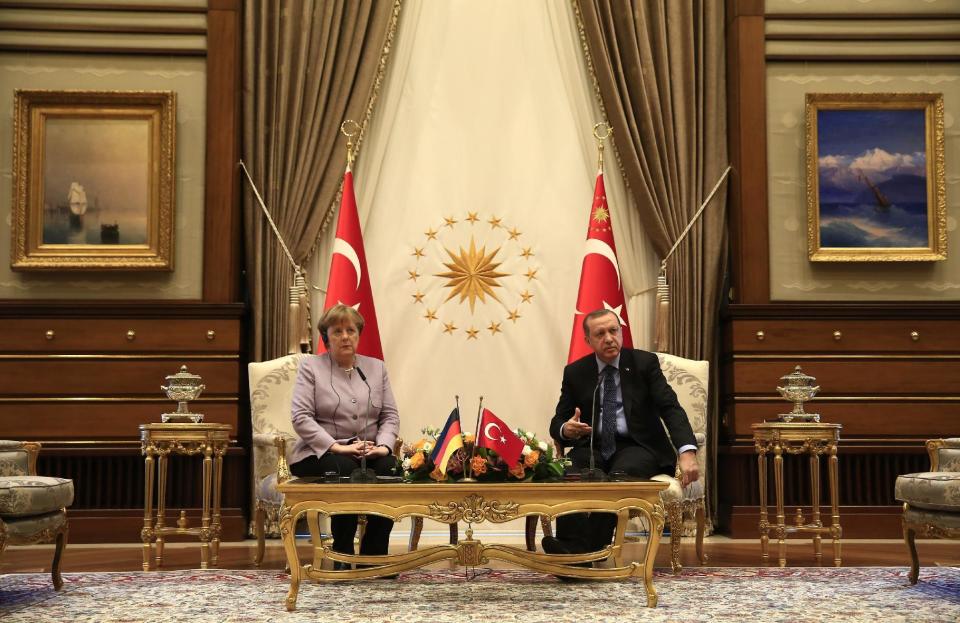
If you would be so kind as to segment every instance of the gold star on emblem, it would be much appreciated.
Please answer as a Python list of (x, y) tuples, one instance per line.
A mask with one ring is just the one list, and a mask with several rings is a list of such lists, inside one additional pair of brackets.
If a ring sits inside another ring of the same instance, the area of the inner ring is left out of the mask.
[(497, 333), (502, 332), (500, 328), (501, 323), (491, 322), (489, 326), (487, 328), (491, 333), (491, 335), (495, 335)]
[(492, 229), (498, 228), (501, 227), (501, 224), (502, 218), (492, 217), (487, 221), (489, 223)]
[(479, 221), (479, 219), (476, 212), (468, 212), (468, 215), (465, 220), (473, 224)]
[(424, 296), (424, 294), (418, 291), (416, 293), (411, 295), (414, 299), (416, 303), (421, 303), (422, 305), (422, 300)]
[(531, 298), (533, 298), (533, 294), (529, 293), (526, 289), (521, 294), (523, 304), (524, 303), (529, 303)]
[(478, 339), (477, 335), (480, 331), (472, 327), (470, 329), (466, 329), (465, 331), (467, 334), (467, 338), (465, 339)]
[(409, 278), (407, 279), (415, 281), (421, 276), (416, 269), (412, 270), (408, 270)]
[(428, 320), (428, 322), (432, 322), (432, 321), (437, 319), (436, 312), (436, 310), (427, 309), (424, 318)]
[(609, 213), (608, 209), (601, 204), (594, 211), (592, 217), (596, 222), (601, 223), (606, 223), (609, 219)]
[(449, 322), (451, 323), (443, 323), (444, 325), (444, 333), (448, 333), (452, 335), (455, 330), (456, 332), (457, 328), (453, 322)]
[(435, 274), (435, 276), (449, 279), (445, 287), (453, 288), (445, 302), (458, 295), (461, 303), (468, 299), (472, 314), (477, 299), (485, 303), (485, 295), (489, 295), (495, 300), (500, 300), (494, 292), (493, 288), (500, 287), (497, 278), (509, 276), (511, 274), (495, 272), (500, 263), (492, 261), (500, 250), (499, 246), (487, 255), (484, 245), (478, 252), (473, 237), (471, 237), (469, 252), (460, 247), (459, 255), (445, 248), (452, 262), (443, 264), (451, 271)]
[(436, 238), (437, 231), (433, 230), (433, 228), (429, 228), (425, 233), (425, 237), (426, 236), (428, 240), (435, 240)]
[(538, 271), (538, 269), (528, 269), (525, 275), (529, 281), (535, 278), (536, 278), (536, 274)]
[(509, 232), (509, 239), (512, 240), (517, 240), (521, 234), (521, 232), (515, 227), (513, 227)]
[(443, 217), (445, 222), (445, 226), (446, 226), (452, 229), (453, 227), (457, 222), (453, 217)]
[(531, 247), (524, 247), (521, 252), (520, 255), (526, 259), (528, 259), (533, 255), (532, 252)]
[(518, 309), (516, 310), (510, 311), (508, 315), (508, 319), (515, 323), (517, 322), (515, 321), (521, 317), (522, 316), (518, 313)]
[(418, 259), (424, 257), (424, 252), (423, 248), (419, 248), (415, 247), (413, 252), (412, 255), (418, 258)]

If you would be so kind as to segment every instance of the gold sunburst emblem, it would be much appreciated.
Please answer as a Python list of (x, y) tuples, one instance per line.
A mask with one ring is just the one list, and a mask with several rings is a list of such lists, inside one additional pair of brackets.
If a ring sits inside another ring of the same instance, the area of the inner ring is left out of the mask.
[(500, 301), (493, 289), (501, 286), (496, 279), (510, 276), (510, 274), (495, 271), (501, 264), (493, 261), (501, 248), (496, 248), (487, 255), (485, 246), (478, 251), (473, 237), (471, 235), (469, 251), (460, 246), (459, 255), (446, 248), (444, 249), (452, 261), (443, 263), (450, 271), (435, 274), (435, 276), (449, 279), (446, 286), (452, 289), (445, 302), (459, 295), (461, 303), (468, 299), (471, 312), (475, 310), (476, 299), (486, 303), (485, 295), (489, 295), (495, 300)]
[(445, 335), (475, 342), (502, 336), (519, 323), (523, 306), (535, 307), (535, 295), (540, 291), (543, 268), (527, 235), (503, 217), (472, 212), (448, 214), (423, 232), (423, 238), (411, 245), (410, 262), (406, 267), (406, 279), (411, 305), (424, 307), (415, 314)]

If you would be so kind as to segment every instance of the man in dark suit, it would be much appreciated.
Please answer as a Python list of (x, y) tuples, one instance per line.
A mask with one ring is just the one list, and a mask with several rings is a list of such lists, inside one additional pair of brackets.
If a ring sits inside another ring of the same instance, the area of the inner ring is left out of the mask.
[[(585, 340), (595, 352), (565, 366), (560, 397), (550, 427), (550, 435), (563, 446), (573, 446), (568, 455), (576, 471), (588, 468), (592, 451), (596, 467), (608, 473), (621, 472), (633, 477), (648, 478), (661, 473), (672, 474), (679, 458), (683, 486), (698, 479), (699, 471), (696, 456), (696, 440), (685, 413), (661, 371), (657, 356), (651, 352), (622, 347), (622, 335), (618, 316), (605, 308), (586, 315), (583, 322)], [(609, 513), (582, 513), (557, 518), (557, 537), (544, 537), (542, 544), (546, 553), (582, 553), (600, 550), (609, 545), (616, 525), (616, 515)], [(598, 427), (590, 447), (592, 424)], [(595, 403), (596, 407), (595, 422), (591, 423), (591, 413)]]

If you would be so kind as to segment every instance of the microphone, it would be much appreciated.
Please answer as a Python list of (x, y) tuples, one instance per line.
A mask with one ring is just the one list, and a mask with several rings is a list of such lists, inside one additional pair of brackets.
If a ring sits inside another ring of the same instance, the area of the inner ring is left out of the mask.
[(597, 383), (592, 393), (591, 422), (589, 468), (581, 471), (581, 481), (606, 481), (606, 475), (602, 470), (595, 467), (595, 459), (594, 436), (596, 425), (596, 398), (603, 381), (603, 377), (602, 373), (598, 373), (598, 378)]
[(364, 444), (364, 452), (361, 456), (360, 466), (352, 471), (350, 475), (350, 482), (355, 483), (371, 483), (376, 482), (376, 473), (371, 469), (367, 468), (366, 455), (366, 432), (369, 414), (372, 403), (372, 389), (360, 367), (355, 364), (354, 369), (358, 374), (362, 381), (367, 386), (368, 394), (367, 407), (364, 414), (363, 424), (360, 437)]

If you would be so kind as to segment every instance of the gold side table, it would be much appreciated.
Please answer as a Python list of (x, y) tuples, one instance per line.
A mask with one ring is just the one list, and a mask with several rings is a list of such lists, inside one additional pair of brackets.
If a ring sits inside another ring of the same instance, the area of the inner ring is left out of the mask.
[[(197, 535), (201, 543), (201, 569), (208, 568), (212, 551), (212, 565), (217, 565), (221, 530), (221, 491), (223, 456), (230, 442), (231, 425), (208, 423), (154, 423), (140, 425), (141, 441), (141, 451), (145, 458), (144, 523), (141, 533), (143, 545), (143, 570), (150, 570), (151, 544), (156, 543), (156, 563), (158, 567), (162, 564), (164, 535)], [(187, 526), (186, 512), (182, 510), (176, 527), (165, 525), (165, 504), (168, 456), (172, 454), (203, 455), (203, 493), (201, 526), (191, 528)], [(155, 461), (157, 476), (157, 507), (155, 524), (152, 510)]]
[[(778, 541), (780, 567), (786, 566), (786, 535), (792, 533), (813, 533), (814, 556), (818, 562), (822, 559), (821, 535), (828, 534), (832, 538), (834, 553), (834, 566), (841, 566), (841, 529), (838, 502), (838, 466), (837, 447), (842, 424), (803, 422), (765, 422), (752, 425), (754, 442), (758, 457), (760, 503), (760, 516), (759, 525), (762, 559), (766, 563), (769, 559), (769, 535), (772, 529)], [(812, 515), (810, 523), (806, 523), (800, 508), (798, 508), (794, 525), (787, 524), (784, 508), (783, 473), (783, 453), (798, 455), (809, 454)], [(831, 500), (831, 526), (824, 526), (820, 516), (820, 455), (828, 455), (829, 492)], [(767, 453), (772, 453), (776, 504), (776, 521), (772, 526), (768, 519), (767, 492)]]

